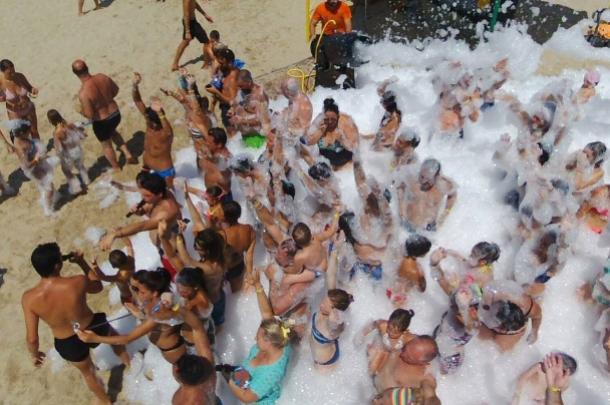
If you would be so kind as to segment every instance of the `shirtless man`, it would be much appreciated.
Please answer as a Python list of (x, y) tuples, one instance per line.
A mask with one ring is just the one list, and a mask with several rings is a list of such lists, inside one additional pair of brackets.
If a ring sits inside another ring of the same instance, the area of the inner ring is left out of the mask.
[(438, 348), (436, 343), (432, 337), (425, 335), (416, 337), (405, 344), (401, 352), (395, 352), (391, 353), (384, 365), (374, 378), (374, 383), (379, 393), (383, 393), (387, 389), (396, 387), (413, 388), (420, 388), (425, 380), (433, 381), (434, 379), (427, 371), (431, 361), (438, 355)]
[(312, 120), (313, 112), (313, 108), (308, 96), (302, 91), (297, 80), (293, 78), (289, 78), (281, 83), (281, 92), (288, 100), (288, 106), (282, 111), (281, 115), (283, 120), (287, 125), (288, 131), (297, 139), (306, 134)]
[(177, 362), (172, 365), (173, 376), (180, 385), (178, 389), (174, 394), (172, 400), (172, 405), (214, 405), (219, 403), (215, 394), (216, 378), (213, 358), (206, 358), (189, 354), (184, 354)]
[[(435, 231), (444, 221), (454, 205), (457, 196), (455, 184), (448, 178), (440, 174), (441, 166), (436, 159), (426, 159), (421, 165), (417, 179), (410, 175), (406, 181), (398, 185), (399, 214), (404, 225), (410, 230), (422, 230)], [(441, 206), (444, 208), (441, 214)]]
[(156, 232), (159, 222), (164, 219), (167, 223), (170, 230), (181, 217), (180, 206), (175, 199), (172, 193), (169, 192), (164, 181), (158, 174), (146, 173), (139, 177), (138, 189), (142, 198), (141, 202), (130, 211), (137, 215), (146, 215), (148, 218), (141, 221), (120, 227), (108, 232), (100, 241), (100, 248), (105, 251), (109, 250), (114, 240), (118, 238), (122, 238), (136, 234), (144, 231), (148, 231), (152, 242), (157, 246), (159, 245), (158, 237)]
[[(536, 363), (519, 377), (516, 390), (512, 401), (512, 405), (516, 405), (545, 404), (546, 393), (549, 388), (546, 377), (546, 372), (545, 361)], [(563, 370), (566, 375), (571, 376), (577, 371), (577, 363), (575, 359), (567, 354), (562, 352), (555, 352), (548, 355), (549, 356), (558, 357), (562, 359)]]
[[(107, 336), (117, 334), (107, 321), (104, 313), (93, 313), (87, 303), (86, 295), (98, 293), (103, 290), (102, 282), (94, 279), (89, 267), (82, 254), (77, 251), (63, 256), (57, 243), (47, 243), (36, 246), (31, 256), (32, 265), (41, 278), (37, 285), (23, 294), (22, 303), (26, 327), (26, 336), (27, 346), (35, 366), (40, 367), (44, 361), (45, 353), (39, 351), (38, 325), (40, 318), (49, 325), (54, 337), (54, 346), (61, 357), (76, 367), (81, 373), (87, 385), (97, 398), (99, 403), (107, 404), (111, 403), (105, 391), (103, 382), (96, 375), (95, 366), (90, 357), (89, 348), (98, 346), (94, 344), (86, 344), (77, 337), (74, 330), (80, 326), (86, 326), (101, 335)], [(64, 260), (78, 264), (85, 274), (71, 277), (61, 277), (61, 272)], [(129, 365), (129, 357), (123, 346), (113, 346), (113, 350), (121, 359), (125, 365)]]
[(205, 87), (206, 91), (214, 96), (214, 98), (218, 101), (221, 112), (222, 123), (230, 136), (234, 135), (236, 131), (230, 120), (230, 113), (231, 107), (238, 93), (237, 80), (239, 69), (234, 66), (235, 58), (234, 52), (227, 48), (223, 48), (217, 51), (217, 60), (219, 64), (218, 73), (213, 81)]
[(264, 136), (268, 135), (270, 130), (269, 99), (262, 86), (255, 84), (250, 71), (244, 69), (239, 71), (237, 75), (237, 86), (238, 90), (230, 112), (230, 121), (237, 131), (241, 132), (242, 137), (247, 144), (250, 137)]
[(141, 74), (134, 72), (132, 95), (134, 103), (146, 120), (146, 131), (144, 141), (144, 148), (143, 161), (144, 169), (155, 173), (164, 178), (168, 187), (172, 188), (174, 178), (176, 174), (171, 155), (171, 150), (173, 139), (173, 131), (171, 125), (165, 115), (159, 99), (151, 98), (151, 107), (146, 107), (142, 100), (139, 89), (139, 85), (141, 81)]
[(197, 163), (200, 171), (204, 176), (204, 180), (206, 188), (217, 186), (221, 188), (225, 194), (231, 194), (231, 172), (229, 162), (231, 154), (226, 146), (227, 140), (226, 132), (221, 128), (211, 128), (204, 140), (205, 146), (201, 151), (198, 157)]
[(114, 99), (120, 90), (117, 84), (109, 77), (100, 73), (91, 76), (87, 64), (82, 60), (75, 60), (72, 65), (72, 70), (82, 83), (78, 95), (82, 115), (92, 122), (94, 134), (102, 145), (105, 156), (114, 170), (121, 170), (112, 145), (112, 141), (118, 146), (125, 156), (127, 163), (136, 164), (137, 160), (130, 152), (122, 137), (116, 130), (121, 121), (121, 115), (117, 104)]
[(184, 51), (194, 37), (202, 44), (203, 44), (202, 53), (205, 52), (205, 46), (209, 41), (206, 31), (201, 26), (196, 19), (196, 11), (200, 12), (208, 22), (213, 23), (213, 19), (203, 10), (196, 0), (182, 0), (183, 10), (183, 17), (182, 21), (183, 29), (183, 33), (182, 40), (177, 49), (175, 57), (172, 64), (172, 71), (175, 71), (179, 69), (179, 61)]

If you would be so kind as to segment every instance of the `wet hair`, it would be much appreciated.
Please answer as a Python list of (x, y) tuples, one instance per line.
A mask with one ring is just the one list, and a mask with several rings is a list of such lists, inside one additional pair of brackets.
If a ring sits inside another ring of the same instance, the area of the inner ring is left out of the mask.
[(169, 291), (171, 280), (171, 275), (166, 269), (162, 268), (157, 268), (157, 270), (139, 270), (134, 273), (132, 277), (135, 280), (146, 287), (150, 291), (159, 295), (165, 292)]
[(606, 151), (607, 150), (606, 146), (603, 142), (597, 141), (596, 142), (592, 142), (586, 145), (584, 149), (587, 149), (592, 152), (593, 156), (592, 163), (595, 168), (599, 168), (605, 159)]
[(253, 83), (253, 80), (252, 75), (250, 71), (245, 69), (239, 70), (237, 80), (241, 82)]
[(557, 190), (561, 192), (564, 196), (568, 194), (570, 189), (570, 186), (568, 182), (562, 179), (558, 178), (556, 179), (552, 179), (551, 181), (551, 185)]
[(128, 257), (122, 250), (114, 249), (116, 250), (112, 250), (109, 254), (108, 259), (110, 263), (113, 268), (118, 268), (125, 267), (128, 263)]
[(271, 344), (277, 348), (281, 349), (292, 343), (297, 343), (299, 340), (299, 336), (294, 330), (293, 326), (286, 322), (274, 318), (262, 320), (260, 327), (264, 333), (264, 337), (271, 342)]
[(556, 231), (551, 230), (544, 233), (540, 238), (536, 247), (533, 249), (534, 253), (540, 261), (542, 263), (547, 262), (548, 258), (548, 251), (549, 247), (557, 242), (558, 236)]
[(162, 123), (158, 113), (155, 111), (150, 107), (146, 107), (145, 110), (145, 115), (148, 125), (153, 129), (158, 129), (162, 128)]
[(294, 227), (291, 235), (295, 242), (298, 248), (303, 248), (307, 246), (311, 242), (312, 238), (311, 230), (305, 223), (299, 222)]
[(494, 306), (496, 311), (495, 315), (500, 323), (499, 328), (504, 331), (511, 332), (517, 331), (525, 325), (527, 318), (519, 306), (512, 302), (504, 300), (500, 301), (497, 301)]
[(355, 218), (355, 214), (352, 212), (346, 212), (340, 216), (338, 224), (340, 230), (344, 233), (347, 242), (353, 245), (358, 242), (353, 235), (350, 222)]
[(296, 242), (291, 238), (290, 238), (283, 240), (280, 244), (280, 248), (284, 250), (285, 250), (288, 255), (293, 257), (296, 253), (297, 251), (297, 247)]
[(418, 234), (410, 234), (407, 238), (405, 242), (405, 247), (406, 255), (410, 257), (423, 257), (429, 252), (431, 247), (431, 243), (429, 239), (422, 235)]
[(552, 151), (552, 147), (539, 142), (537, 145), (540, 148), (541, 152), (540, 157), (539, 155), (538, 161), (541, 166), (548, 162)]
[(4, 72), (9, 69), (12, 68), (14, 68), (14, 66), (13, 62), (7, 59), (4, 59), (0, 60), (0, 71)]
[(221, 235), (216, 231), (212, 229), (206, 229), (197, 233), (195, 237), (194, 243), (198, 250), (202, 251), (202, 255), (205, 260), (224, 265), (224, 254), (225, 242)]
[(31, 263), (37, 273), (43, 278), (49, 277), (53, 274), (57, 265), (62, 263), (62, 257), (60, 248), (58, 244), (52, 241), (51, 243), (39, 244), (33, 251), (31, 255)]
[(219, 41), (220, 39), (220, 34), (218, 30), (212, 30), (209, 35), (211, 39), (216, 40), (214, 41)]
[(233, 64), (235, 60), (235, 56), (234, 52), (230, 49), (226, 47), (217, 50), (217, 58), (221, 58), (225, 59), (228, 63)]
[(577, 370), (578, 365), (576, 359), (575, 359), (571, 356), (563, 352), (555, 352), (554, 354), (561, 356), (563, 363), (563, 369), (567, 371), (571, 375), (573, 375)]
[(385, 110), (391, 113), (396, 112), (400, 117), (402, 114), (400, 110), (399, 110), (397, 106), (395, 93), (391, 91), (388, 91), (384, 92), (381, 98), (382, 98), (382, 103), (384, 107)]
[(501, 252), (500, 247), (496, 244), (483, 241), (476, 244), (471, 250), (471, 256), (475, 258), (480, 261), (484, 261), (486, 264), (490, 264), (498, 260)]
[(218, 186), (211, 186), (206, 189), (206, 193), (207, 195), (217, 199), (221, 197), (223, 193), (223, 189)]
[(388, 324), (393, 326), (397, 329), (403, 332), (407, 330), (410, 324), (411, 320), (414, 315), (414, 311), (410, 310), (400, 309), (400, 308), (393, 311), (390, 316), (388, 320)]
[(240, 218), (242, 211), (241, 207), (239, 203), (235, 201), (228, 201), (223, 203), (222, 204), (222, 209), (225, 221), (231, 225), (234, 225), (238, 223), (238, 219)]
[(327, 293), (333, 307), (341, 311), (345, 311), (354, 300), (353, 296), (345, 291), (341, 289), (331, 289)]
[(308, 171), (309, 176), (315, 180), (327, 179), (331, 177), (332, 171), (331, 167), (325, 162), (318, 162), (309, 168)]
[(176, 275), (175, 282), (177, 284), (196, 289), (203, 289), (205, 292), (205, 281), (203, 271), (199, 268), (189, 267), (185, 267)]
[(49, 111), (48, 109), (47, 116), (48, 120), (52, 126), (57, 126), (57, 125), (65, 122), (64, 118), (61, 115), (58, 111), (54, 109), (50, 109)]
[(289, 196), (293, 199), (295, 198), (296, 194), (296, 190), (294, 184), (290, 182), (283, 180), (282, 181), (282, 190), (284, 194)]
[(412, 128), (407, 128), (401, 132), (398, 136), (398, 139), (403, 141), (409, 143), (412, 148), (417, 148), (420, 143), (421, 140), (419, 136), (416, 131)]
[(333, 112), (338, 115), (339, 115), (339, 108), (334, 99), (332, 98), (326, 98), (323, 103), (323, 110), (325, 113), (328, 112)]
[(248, 173), (254, 170), (254, 164), (249, 156), (245, 154), (239, 155), (232, 159), (231, 168), (234, 171), (238, 173)]
[(220, 145), (224, 147), (226, 145), (227, 141), (227, 135), (224, 129), (218, 127), (214, 127), (214, 128), (209, 129), (208, 134), (216, 145)]
[(136, 176), (136, 179), (135, 179), (137, 186), (140, 186), (141, 183), (143, 179), (144, 179), (151, 173), (145, 170), (141, 170)]
[(209, 100), (206, 96), (202, 96), (196, 91), (198, 103), (203, 111), (209, 111)]
[(213, 364), (207, 359), (200, 356), (189, 354), (183, 354), (174, 365), (178, 380), (185, 385), (190, 386), (195, 386), (203, 383), (211, 377), (215, 372)]
[(165, 196), (167, 189), (166, 182), (162, 177), (155, 173), (147, 173), (146, 175), (142, 175), (138, 184), (139, 187), (144, 189), (156, 195), (161, 195)]
[(441, 169), (441, 165), (439, 161), (433, 158), (428, 158), (422, 163), (420, 168), (420, 172), (429, 172), (436, 176), (440, 173)]

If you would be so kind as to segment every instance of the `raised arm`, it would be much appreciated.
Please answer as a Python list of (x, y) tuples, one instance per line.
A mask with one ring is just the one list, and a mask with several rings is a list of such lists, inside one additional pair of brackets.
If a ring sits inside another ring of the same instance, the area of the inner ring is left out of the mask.
[(271, 305), (263, 287), (260, 281), (260, 273), (258, 269), (251, 271), (250, 276), (256, 292), (257, 300), (260, 312), (263, 320), (273, 319), (274, 313)]
[(193, 233), (197, 233), (207, 228), (208, 226), (195, 206), (190, 196), (190, 192), (195, 189), (193, 189), (188, 186), (188, 183), (185, 179), (184, 186), (184, 192), (185, 198), (191, 219), (193, 223)]
[(145, 114), (146, 108), (145, 104), (142, 100), (141, 95), (139, 89), (139, 85), (142, 79), (140, 74), (138, 72), (134, 72), (132, 82), (132, 98), (137, 108), (141, 114)]

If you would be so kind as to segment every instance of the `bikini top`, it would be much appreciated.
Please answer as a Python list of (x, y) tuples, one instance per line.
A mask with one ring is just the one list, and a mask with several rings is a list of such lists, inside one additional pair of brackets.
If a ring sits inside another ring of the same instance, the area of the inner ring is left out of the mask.
[(7, 101), (11, 101), (16, 99), (19, 95), (19, 97), (23, 97), (27, 96), (28, 92), (27, 89), (23, 88), (24, 87), (19, 87), (19, 90), (17, 94), (14, 93), (8, 89), (8, 88), (4, 90), (5, 97)]
[(314, 313), (312, 317), (312, 321), (311, 334), (315, 341), (321, 344), (329, 344), (338, 342), (338, 339), (330, 339), (325, 336), (317, 329), (316, 324), (316, 319), (317, 313)]
[(387, 332), (382, 335), (382, 342), (385, 348), (390, 351), (392, 352), (396, 352), (401, 351), (405, 344), (405, 343), (402, 339), (402, 334), (401, 336), (396, 343), (392, 344), (391, 338), (389, 336)]
[(190, 132), (193, 139), (203, 139), (204, 137), (203, 133), (201, 132), (197, 126), (191, 126), (189, 123), (188, 127), (188, 131)]

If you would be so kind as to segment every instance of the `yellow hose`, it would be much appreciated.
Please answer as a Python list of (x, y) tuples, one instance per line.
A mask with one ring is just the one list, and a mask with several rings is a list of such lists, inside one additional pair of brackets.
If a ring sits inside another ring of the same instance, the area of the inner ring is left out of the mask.
[(315, 77), (315, 64), (317, 64), (317, 60), (318, 50), (325, 31), (327, 27), (330, 23), (336, 25), (336, 20), (330, 20), (325, 23), (323, 27), (320, 35), (316, 44), (315, 50), (314, 69), (313, 67), (307, 75), (301, 68), (292, 68), (287, 71), (288, 76), (296, 78), (301, 80), (301, 89), (304, 93), (308, 93), (312, 92), (315, 87), (315, 81), (312, 86), (310, 83), (312, 78)]
[(310, 32), (311, 12), (311, 0), (305, 0), (305, 28), (306, 42), (308, 42), (310, 37)]

